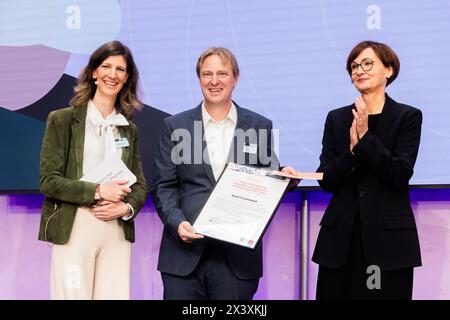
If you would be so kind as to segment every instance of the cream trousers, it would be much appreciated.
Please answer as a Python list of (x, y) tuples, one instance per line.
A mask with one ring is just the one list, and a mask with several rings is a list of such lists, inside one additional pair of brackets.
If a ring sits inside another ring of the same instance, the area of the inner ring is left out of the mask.
[(51, 264), (51, 299), (92, 299), (96, 300), (109, 299), (130, 299), (130, 293), (131, 242), (125, 240), (123, 229), (116, 219), (107, 222), (99, 220), (90, 212), (88, 208), (80, 207), (77, 211), (69, 243), (62, 245), (53, 245)]

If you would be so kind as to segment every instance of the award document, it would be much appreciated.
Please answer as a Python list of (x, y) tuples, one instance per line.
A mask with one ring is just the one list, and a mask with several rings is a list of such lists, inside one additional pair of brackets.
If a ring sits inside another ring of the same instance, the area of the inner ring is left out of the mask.
[(129, 187), (137, 181), (136, 176), (129, 170), (117, 154), (113, 154), (103, 161), (96, 167), (84, 175), (80, 180), (85, 181), (92, 182), (100, 184), (108, 183), (117, 180), (128, 180), (127, 186)]
[(272, 217), (276, 211), (291, 179), (274, 174), (272, 169), (251, 167), (229, 163), (222, 174), (195, 222), (193, 226), (196, 232), (205, 236), (249, 248), (254, 249), (269, 224)]

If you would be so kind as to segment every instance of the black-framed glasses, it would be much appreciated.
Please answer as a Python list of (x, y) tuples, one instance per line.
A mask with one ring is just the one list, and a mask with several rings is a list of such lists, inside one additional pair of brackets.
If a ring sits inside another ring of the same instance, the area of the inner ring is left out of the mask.
[(373, 68), (374, 60), (373, 62), (370, 58), (366, 58), (362, 60), (361, 63), (352, 62), (350, 66), (350, 70), (352, 75), (356, 74), (359, 66), (361, 66), (361, 69), (366, 72), (371, 70)]

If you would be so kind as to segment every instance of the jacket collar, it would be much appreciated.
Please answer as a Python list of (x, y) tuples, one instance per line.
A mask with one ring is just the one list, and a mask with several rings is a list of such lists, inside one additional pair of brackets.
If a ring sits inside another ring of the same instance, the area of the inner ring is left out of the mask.
[(117, 127), (121, 138), (125, 138), (128, 140), (129, 146), (127, 147), (122, 148), (122, 154), (121, 158), (124, 163), (129, 167), (132, 167), (130, 166), (129, 166), (130, 152), (131, 142), (132, 144), (131, 130), (129, 130), (131, 126), (131, 122), (129, 126), (119, 126)]
[(82, 175), (82, 170), (84, 149), (85, 125), (87, 110), (87, 106), (83, 106), (81, 107), (74, 107), (73, 115), (72, 132), (72, 140), (71, 145), (74, 145), (76, 164), (76, 174), (79, 179)]
[(374, 134), (381, 140), (389, 133), (392, 127), (392, 123), (395, 119), (397, 114), (396, 113), (397, 108), (396, 107), (397, 102), (392, 99), (386, 94), (384, 106), (378, 123), (375, 130)]

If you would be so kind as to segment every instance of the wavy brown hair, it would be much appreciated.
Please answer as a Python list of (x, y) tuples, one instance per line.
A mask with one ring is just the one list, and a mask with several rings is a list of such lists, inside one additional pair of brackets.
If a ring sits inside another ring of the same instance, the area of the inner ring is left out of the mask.
[(124, 45), (119, 41), (112, 41), (104, 44), (95, 50), (90, 57), (87, 65), (83, 68), (79, 77), (78, 82), (74, 90), (74, 96), (70, 102), (71, 106), (76, 107), (87, 106), (89, 100), (94, 97), (96, 90), (95, 80), (92, 76), (93, 71), (99, 67), (108, 57), (118, 55), (123, 56), (126, 62), (127, 80), (118, 94), (116, 98), (115, 105), (116, 110), (124, 115), (127, 119), (131, 119), (134, 112), (142, 107), (142, 104), (138, 97), (138, 84), (139, 74), (132, 55), (128, 47)]

